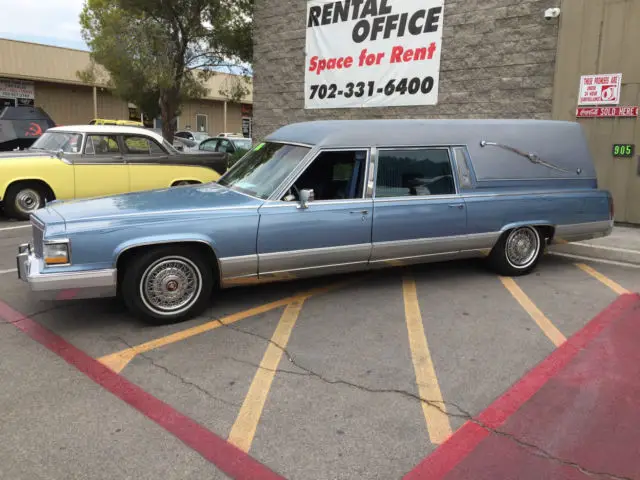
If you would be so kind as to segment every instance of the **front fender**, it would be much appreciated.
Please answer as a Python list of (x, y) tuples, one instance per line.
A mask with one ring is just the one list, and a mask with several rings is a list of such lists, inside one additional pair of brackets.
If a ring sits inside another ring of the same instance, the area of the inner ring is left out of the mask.
[(117, 245), (112, 254), (112, 264), (115, 269), (119, 257), (126, 251), (137, 247), (159, 245), (175, 243), (182, 243), (195, 242), (204, 244), (210, 247), (213, 251), (217, 258), (219, 258), (215, 243), (213, 239), (203, 234), (197, 234), (182, 233), (178, 234), (157, 235), (138, 237), (128, 240)]

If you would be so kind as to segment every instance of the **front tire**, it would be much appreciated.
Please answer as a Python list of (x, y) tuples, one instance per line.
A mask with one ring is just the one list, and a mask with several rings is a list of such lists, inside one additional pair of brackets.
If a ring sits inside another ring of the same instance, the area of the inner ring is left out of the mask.
[(526, 226), (513, 229), (505, 233), (494, 247), (491, 252), (488, 259), (491, 266), (498, 274), (505, 276), (520, 276), (528, 274), (535, 269), (544, 251), (543, 240), (538, 229), (530, 226)]
[(165, 246), (153, 249), (135, 256), (125, 267), (121, 291), (123, 300), (131, 312), (148, 323), (155, 325), (166, 325), (185, 321), (201, 313), (208, 306), (214, 286), (213, 267), (203, 254), (181, 246)]
[(4, 209), (7, 216), (19, 220), (29, 220), (31, 214), (40, 208), (44, 207), (45, 203), (45, 193), (41, 186), (33, 183), (24, 182), (14, 184), (9, 187), (6, 192)]

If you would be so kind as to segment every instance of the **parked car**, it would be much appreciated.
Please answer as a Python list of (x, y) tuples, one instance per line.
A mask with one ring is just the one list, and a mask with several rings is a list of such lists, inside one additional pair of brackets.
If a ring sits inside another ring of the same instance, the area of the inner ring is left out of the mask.
[(613, 228), (613, 200), (609, 192), (598, 189), (594, 165), (580, 125), (572, 122), (513, 120), (367, 120), (363, 121), (323, 121), (295, 124), (278, 129), (233, 166), (217, 183), (151, 191), (76, 202), (54, 202), (32, 214), (33, 242), (19, 246), (18, 274), (33, 290), (53, 298), (74, 298), (121, 295), (132, 312), (155, 324), (172, 323), (190, 318), (205, 309), (217, 288), (237, 285), (440, 260), (488, 256), (489, 264), (503, 276), (526, 275), (535, 268), (547, 244), (607, 236)]
[(117, 194), (154, 189), (190, 183), (207, 183), (217, 180), (227, 169), (228, 157), (225, 153), (209, 152), (205, 155), (182, 153), (177, 151), (161, 137), (146, 129), (135, 127), (82, 125), (50, 128), (26, 151), (0, 154), (0, 199), (8, 216), (20, 219), (28, 219), (31, 213), (45, 205), (45, 201), (57, 199), (67, 200)]
[(22, 106), (18, 107), (8, 107), (0, 108), (0, 151), (4, 151), (23, 150), (28, 148), (45, 132), (49, 129), (55, 126), (55, 122), (42, 108), (36, 107), (31, 107)]
[(210, 151), (227, 153), (231, 155), (239, 154), (243, 154), (249, 151), (252, 147), (252, 141), (250, 138), (240, 137), (214, 137), (201, 141), (197, 148), (202, 151)]
[(194, 132), (190, 130), (184, 130), (182, 131), (178, 131), (173, 135), (176, 137), (182, 138), (193, 141), (198, 143), (203, 141), (211, 137), (208, 133), (202, 132)]
[(173, 147), (180, 151), (195, 152), (199, 152), (199, 144), (194, 140), (190, 140), (185, 138), (179, 137), (174, 136), (173, 141)]
[(243, 137), (243, 134), (241, 133), (223, 132), (222, 132), (215, 136), (220, 137)]
[(89, 123), (89, 125), (112, 125), (127, 126), (144, 127), (144, 124), (142, 122), (130, 120), (110, 119), (92, 119)]

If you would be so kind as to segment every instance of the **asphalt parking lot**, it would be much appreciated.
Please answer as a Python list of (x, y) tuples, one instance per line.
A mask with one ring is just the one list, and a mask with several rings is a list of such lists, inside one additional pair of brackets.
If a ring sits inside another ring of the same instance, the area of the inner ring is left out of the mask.
[[(558, 256), (546, 256), (534, 274), (518, 279), (501, 278), (486, 270), (480, 262), (458, 262), (228, 290), (198, 319), (167, 327), (147, 327), (129, 316), (115, 299), (56, 303), (34, 302), (14, 274), (16, 245), (29, 239), (30, 230), (15, 222), (0, 222), (0, 375), (3, 387), (0, 391), (0, 478), (25, 479), (204, 478), (266, 478), (311, 479), (401, 478), (474, 415), (478, 414), (528, 371), (625, 291), (640, 291), (639, 269), (600, 263), (577, 263)], [(218, 438), (257, 461), (248, 466), (212, 452)], [(108, 368), (111, 376), (99, 372), (92, 358)], [(34, 324), (15, 329), (25, 317)], [(48, 338), (36, 326), (56, 335)]]

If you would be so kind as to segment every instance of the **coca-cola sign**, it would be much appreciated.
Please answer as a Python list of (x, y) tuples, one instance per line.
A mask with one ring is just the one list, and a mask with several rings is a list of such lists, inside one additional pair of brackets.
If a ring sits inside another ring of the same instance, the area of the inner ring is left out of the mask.
[(621, 117), (638, 117), (639, 111), (639, 106), (616, 106), (614, 107), (577, 107), (576, 117), (581, 118), (598, 118)]

